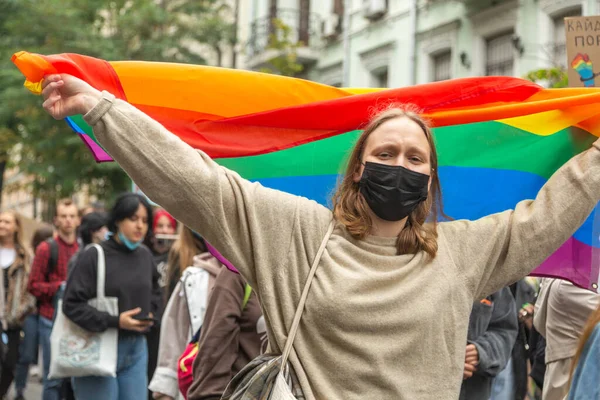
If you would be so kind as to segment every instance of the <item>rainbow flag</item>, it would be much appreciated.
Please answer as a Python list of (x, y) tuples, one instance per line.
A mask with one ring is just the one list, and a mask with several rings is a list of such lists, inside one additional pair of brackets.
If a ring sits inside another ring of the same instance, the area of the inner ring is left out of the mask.
[[(600, 133), (600, 88), (545, 89), (528, 81), (507, 77), (482, 77), (461, 79), (396, 89), (339, 89), (304, 80), (238, 70), (188, 65), (129, 61), (111, 62), (73, 54), (46, 56), (21, 51), (11, 59), (26, 77), (26, 87), (39, 94), (44, 75), (52, 73), (68, 73), (83, 79), (98, 89), (106, 90), (144, 111), (194, 148), (202, 149), (219, 163), (238, 172), (247, 179), (260, 181), (263, 185), (311, 198), (326, 205), (343, 168), (344, 161), (364, 125), (376, 110), (392, 103), (413, 103), (422, 108), (435, 127), (434, 132), (438, 149), (441, 179), (446, 213), (456, 219), (475, 219), (514, 207), (520, 200), (534, 198), (541, 187), (557, 169), (574, 155), (588, 148)], [(600, 233), (597, 208), (578, 231), (533, 272), (534, 276), (549, 276), (567, 279), (584, 288), (597, 289), (600, 255)], [(80, 115), (66, 120), (92, 151), (97, 161), (111, 161), (110, 157), (102, 148)]]

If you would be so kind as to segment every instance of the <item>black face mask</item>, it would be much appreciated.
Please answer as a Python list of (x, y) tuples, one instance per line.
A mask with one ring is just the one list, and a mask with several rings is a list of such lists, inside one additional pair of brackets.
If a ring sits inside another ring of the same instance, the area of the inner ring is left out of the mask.
[(365, 167), (359, 185), (361, 193), (371, 209), (379, 218), (389, 221), (399, 221), (406, 217), (422, 202), (427, 199), (429, 182), (429, 175), (412, 171), (401, 166), (392, 166), (378, 163), (366, 162)]

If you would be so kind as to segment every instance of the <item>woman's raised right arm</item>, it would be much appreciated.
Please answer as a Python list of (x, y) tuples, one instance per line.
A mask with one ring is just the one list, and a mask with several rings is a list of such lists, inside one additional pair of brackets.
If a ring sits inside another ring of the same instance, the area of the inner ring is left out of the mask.
[[(161, 205), (179, 220), (201, 234), (245, 275), (247, 279), (255, 282), (255, 265), (267, 268), (276, 260), (285, 259), (295, 231), (311, 232), (310, 239), (314, 238), (317, 246), (325, 232), (331, 218), (330, 211), (312, 201), (261, 186), (243, 179), (236, 173), (219, 166), (205, 153), (195, 150), (138, 109), (106, 92), (101, 93), (88, 90), (81, 101), (83, 105), (74, 113), (84, 113), (85, 121), (93, 127), (95, 136), (105, 149), (129, 175), (149, 198)], [(70, 85), (70, 80), (75, 78), (65, 76), (63, 87)], [(52, 99), (52, 94), (48, 88), (45, 98)], [(54, 105), (44, 103), (47, 110)]]

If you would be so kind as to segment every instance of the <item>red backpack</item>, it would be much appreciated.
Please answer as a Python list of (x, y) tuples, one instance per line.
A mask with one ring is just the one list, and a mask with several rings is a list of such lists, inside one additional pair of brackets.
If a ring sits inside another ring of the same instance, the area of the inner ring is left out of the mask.
[[(188, 399), (187, 393), (193, 382), (193, 374), (192, 367), (199, 350), (199, 339), (201, 331), (201, 326), (197, 331), (179, 359), (178, 366), (178, 383), (180, 391), (186, 400)], [(252, 291), (251, 285), (245, 284), (245, 292), (242, 306), (242, 310), (244, 310), (250, 298)]]

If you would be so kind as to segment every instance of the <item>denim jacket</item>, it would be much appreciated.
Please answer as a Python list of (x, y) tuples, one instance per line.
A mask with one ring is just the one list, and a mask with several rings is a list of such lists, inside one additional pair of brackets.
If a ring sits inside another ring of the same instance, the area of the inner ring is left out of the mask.
[(600, 398), (600, 386), (598, 383), (598, 373), (600, 370), (600, 325), (596, 325), (595, 329), (586, 344), (584, 348), (573, 376), (572, 382), (568, 397), (568, 400), (575, 400), (596, 399)]

